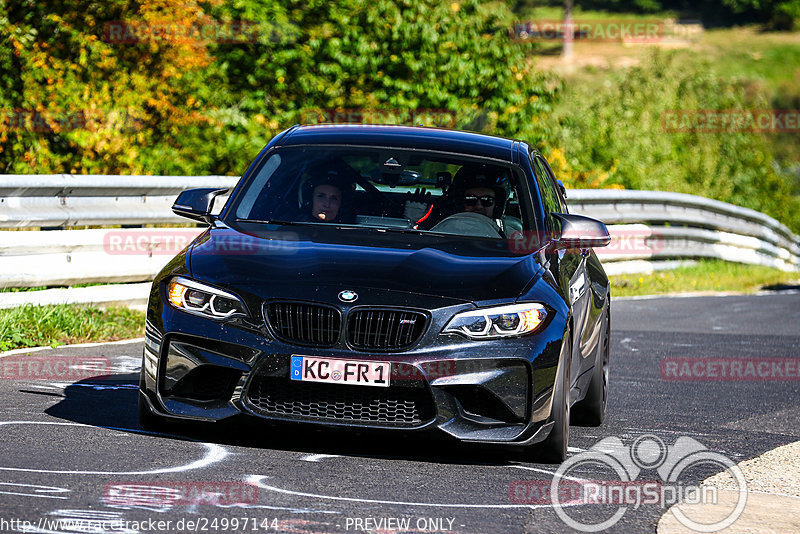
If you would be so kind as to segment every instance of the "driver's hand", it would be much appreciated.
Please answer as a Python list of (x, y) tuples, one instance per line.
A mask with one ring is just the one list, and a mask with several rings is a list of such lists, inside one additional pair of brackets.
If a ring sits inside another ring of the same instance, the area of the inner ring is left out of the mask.
[(404, 216), (412, 222), (416, 222), (426, 215), (429, 205), (433, 203), (433, 197), (429, 191), (424, 191), (418, 187), (414, 193), (407, 193), (404, 210)]
[(407, 193), (407, 201), (410, 201), (419, 203), (432, 204), (433, 200), (432, 194), (428, 191), (421, 188), (417, 188), (414, 193)]

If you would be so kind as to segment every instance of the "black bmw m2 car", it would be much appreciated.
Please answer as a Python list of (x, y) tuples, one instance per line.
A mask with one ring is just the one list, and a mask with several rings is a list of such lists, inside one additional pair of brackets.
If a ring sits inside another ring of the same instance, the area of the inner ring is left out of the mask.
[(218, 421), (242, 414), (275, 422), (380, 429), (390, 432), (430, 432), (468, 442), (519, 448), (532, 459), (564, 460), (571, 423), (600, 425), (606, 412), (610, 322), (609, 282), (592, 248), (608, 245), (610, 237), (602, 222), (568, 213), (564, 189), (540, 154), (524, 142), (459, 131), (403, 126), (318, 125), (296, 126), (274, 137), (250, 166), (217, 216), (212, 214), (214, 198), (225, 190), (195, 189), (183, 192), (172, 207), (176, 213), (208, 224), (208, 228), (160, 272), (153, 282), (148, 309), (138, 411), (144, 427), (162, 426), (170, 420)]

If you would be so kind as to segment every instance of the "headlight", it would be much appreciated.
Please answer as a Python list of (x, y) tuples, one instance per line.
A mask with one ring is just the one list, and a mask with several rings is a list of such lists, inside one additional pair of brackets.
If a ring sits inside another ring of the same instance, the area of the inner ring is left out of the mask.
[(453, 317), (443, 331), (443, 333), (457, 333), (472, 339), (491, 339), (524, 335), (534, 332), (543, 322), (547, 313), (543, 305), (532, 303), (526, 303), (474, 310), (460, 313)]
[(224, 319), (236, 316), (248, 316), (246, 309), (240, 298), (227, 292), (195, 281), (180, 277), (171, 279), (167, 287), (168, 302), (174, 307), (194, 314), (216, 319)]

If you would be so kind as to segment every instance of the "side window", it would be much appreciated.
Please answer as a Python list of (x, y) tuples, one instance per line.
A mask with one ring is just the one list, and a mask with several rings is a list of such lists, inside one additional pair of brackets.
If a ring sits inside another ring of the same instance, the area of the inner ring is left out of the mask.
[(561, 205), (559, 201), (559, 196), (556, 190), (552, 179), (546, 168), (546, 164), (539, 156), (533, 156), (532, 161), (540, 194), (544, 204), (549, 227), (553, 229), (554, 225), (550, 215), (552, 213), (561, 213)]
[(569, 213), (566, 201), (561, 189), (558, 185), (554, 175), (548, 163), (540, 155), (536, 158), (539, 159), (545, 169), (548, 176), (557, 195), (558, 200), (560, 207), (560, 212), (565, 214)]
[(255, 217), (254, 208), (265, 190), (269, 180), (281, 164), (282, 159), (280, 154), (272, 154), (248, 186), (236, 209), (236, 217), (244, 219)]

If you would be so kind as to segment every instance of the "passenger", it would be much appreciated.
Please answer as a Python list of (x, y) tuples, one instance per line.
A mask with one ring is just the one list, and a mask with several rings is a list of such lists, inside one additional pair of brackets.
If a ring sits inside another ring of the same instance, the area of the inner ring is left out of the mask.
[(315, 186), (312, 195), (312, 217), (322, 222), (335, 222), (339, 214), (342, 198), (342, 190), (336, 185), (323, 183)]

